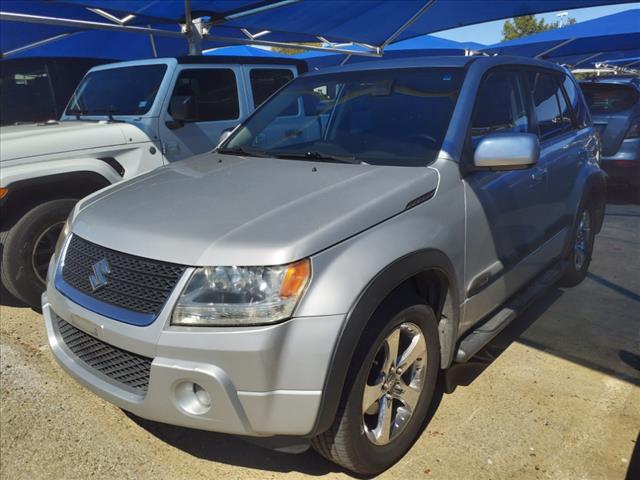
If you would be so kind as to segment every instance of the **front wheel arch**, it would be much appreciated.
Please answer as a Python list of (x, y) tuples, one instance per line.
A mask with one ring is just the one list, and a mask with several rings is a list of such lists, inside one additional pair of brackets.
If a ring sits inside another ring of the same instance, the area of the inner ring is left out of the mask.
[(457, 329), (459, 322), (459, 311), (458, 292), (452, 263), (443, 252), (433, 249), (425, 249), (407, 255), (398, 259), (380, 272), (368, 284), (351, 307), (337, 341), (328, 367), (315, 426), (308, 436), (312, 437), (330, 428), (337, 412), (348, 374), (354, 368), (353, 361), (355, 350), (369, 321), (380, 305), (392, 295), (417, 294), (432, 307), (438, 320), (439, 339), (441, 347), (441, 368), (446, 368), (451, 364), (457, 339)]

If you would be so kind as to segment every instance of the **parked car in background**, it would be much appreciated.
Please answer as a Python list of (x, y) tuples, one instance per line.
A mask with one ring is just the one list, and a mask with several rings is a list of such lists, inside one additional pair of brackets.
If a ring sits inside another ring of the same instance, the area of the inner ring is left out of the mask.
[(362, 63), (301, 76), (273, 96), (212, 152), (172, 164), (93, 194), (77, 204), (65, 224), (49, 268), (42, 308), (52, 354), (69, 374), (102, 397), (137, 416), (176, 425), (256, 437), (276, 437), (280, 447), (311, 445), (322, 455), (352, 471), (367, 475), (379, 473), (401, 458), (420, 434), (440, 370), (470, 359), (550, 285), (575, 286), (585, 278), (604, 213), (605, 177), (598, 163), (598, 143), (580, 90), (568, 71), (546, 62), (515, 57), (465, 57), (459, 56)]
[(0, 61), (0, 126), (13, 125), (27, 123), (37, 123), (59, 119), (69, 99), (80, 81), (89, 69), (94, 66), (109, 63), (109, 60), (89, 58), (50, 57), (35, 57), (31, 58), (4, 59)]
[(594, 126), (600, 134), (602, 149), (602, 166), (607, 173), (611, 184), (629, 187), (632, 197), (636, 202), (640, 202), (640, 77), (617, 75), (604, 77), (594, 77), (587, 81), (582, 81), (580, 85), (592, 115)]
[(80, 83), (59, 121), (39, 124), (12, 126), (0, 128), (1, 151), (0, 208), (2, 212), (0, 239), (2, 250), (2, 283), (10, 293), (29, 305), (39, 308), (41, 295), (44, 290), (47, 266), (57, 238), (68, 214), (78, 199), (109, 185), (171, 162), (214, 149), (223, 131), (235, 127), (269, 96), (293, 78), (306, 70), (306, 63), (291, 59), (216, 56), (212, 57), (189, 57), (135, 61), (98, 66), (91, 69)]

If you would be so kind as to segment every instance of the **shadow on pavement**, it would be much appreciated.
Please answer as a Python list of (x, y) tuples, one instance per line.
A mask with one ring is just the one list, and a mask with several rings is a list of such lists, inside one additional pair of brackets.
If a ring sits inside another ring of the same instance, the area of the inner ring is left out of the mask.
[(236, 436), (173, 426), (143, 419), (127, 412), (123, 412), (140, 426), (159, 439), (189, 454), (202, 459), (233, 465), (273, 472), (287, 472), (296, 471), (312, 476), (319, 476), (334, 472), (343, 471), (340, 467), (326, 460), (310, 449), (303, 453), (297, 454), (282, 453), (255, 445)]
[[(298, 472), (311, 476), (320, 476), (338, 472), (357, 478), (368, 478), (357, 476), (326, 460), (311, 449), (299, 454), (283, 453), (254, 444), (251, 439), (231, 435), (173, 426), (144, 419), (123, 410), (125, 414), (138, 425), (162, 441), (198, 458), (227, 464), (273, 472)], [(445, 388), (443, 382), (439, 382), (436, 388), (433, 399), (422, 426), (422, 431), (426, 428), (436, 412), (442, 400)]]

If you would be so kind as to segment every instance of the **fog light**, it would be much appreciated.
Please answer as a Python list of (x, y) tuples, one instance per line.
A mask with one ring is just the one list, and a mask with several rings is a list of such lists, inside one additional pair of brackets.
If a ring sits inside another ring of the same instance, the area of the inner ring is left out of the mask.
[(179, 407), (188, 413), (196, 415), (200, 415), (205, 413), (211, 408), (211, 399), (210, 395), (203, 387), (196, 383), (187, 381), (188, 382), (181, 382), (176, 388), (175, 394), (177, 403)]

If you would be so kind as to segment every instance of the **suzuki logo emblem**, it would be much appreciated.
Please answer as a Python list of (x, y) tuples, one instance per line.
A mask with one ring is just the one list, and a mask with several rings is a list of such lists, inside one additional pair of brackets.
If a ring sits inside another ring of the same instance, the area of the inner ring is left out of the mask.
[(92, 268), (93, 274), (89, 275), (89, 279), (92, 289), (94, 292), (108, 284), (108, 280), (106, 276), (111, 273), (110, 266), (106, 259), (104, 258), (93, 265)]

